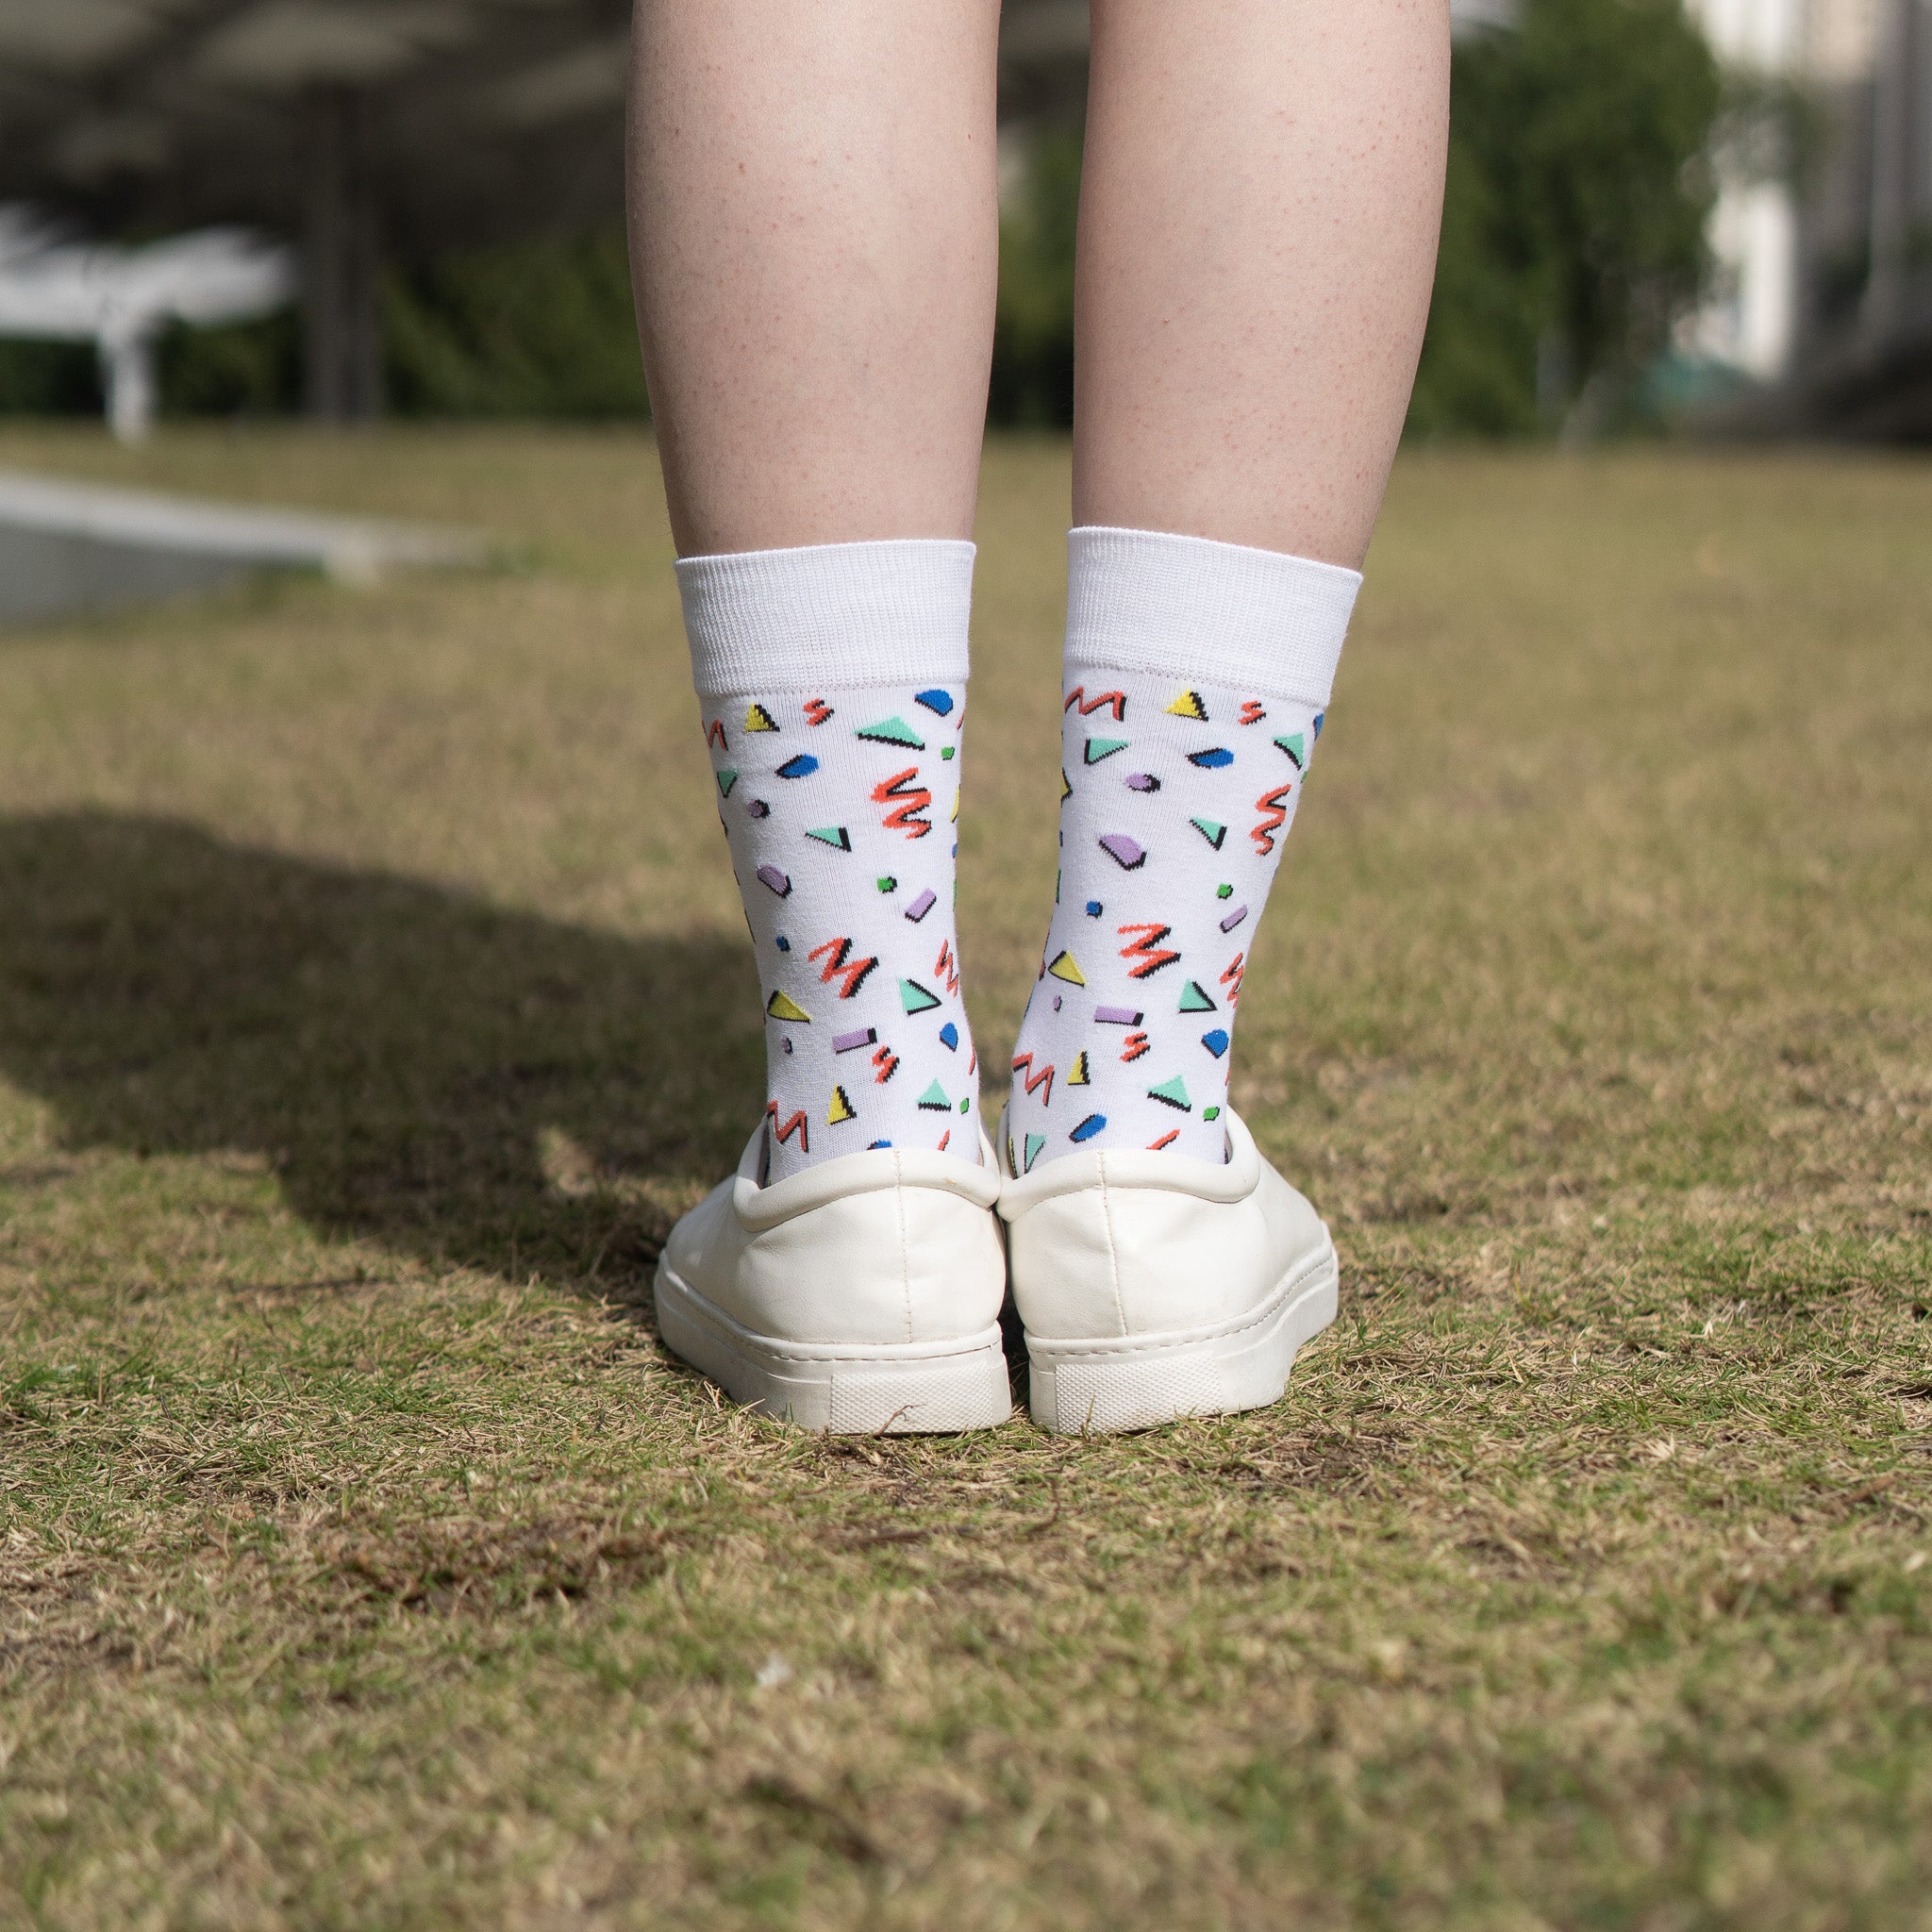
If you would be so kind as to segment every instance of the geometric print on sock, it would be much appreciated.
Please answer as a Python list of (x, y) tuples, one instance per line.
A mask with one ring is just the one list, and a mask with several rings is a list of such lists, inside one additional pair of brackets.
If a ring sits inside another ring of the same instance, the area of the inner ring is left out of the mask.
[(1059, 877), (1049, 933), (1014, 1054), (1008, 1159), (1019, 1174), (1087, 1147), (1162, 1148), (1219, 1164), (1227, 1158), (1224, 1118), (1235, 1017), (1248, 958), (1323, 719), (1307, 706), (1172, 675), (1069, 669), (1063, 697)]
[(955, 904), (958, 802), (965, 688), (963, 684), (708, 695), (699, 700), (720, 810), (757, 958), (766, 1023), (765, 1181), (776, 1181), (823, 1160), (880, 1146), (922, 1147), (978, 1159), (978, 1066), (960, 991)]

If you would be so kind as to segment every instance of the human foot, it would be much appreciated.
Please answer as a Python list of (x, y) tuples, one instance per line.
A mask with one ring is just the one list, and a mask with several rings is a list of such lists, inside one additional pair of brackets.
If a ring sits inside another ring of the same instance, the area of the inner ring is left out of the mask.
[(1334, 1320), (1338, 1265), (1328, 1232), (1311, 1206), (1262, 1158), (1244, 1124), (1228, 1110), (1226, 1164), (1140, 1149), (1093, 1149), (1042, 1163), (1030, 1175), (1016, 1173), (1008, 1121), (1000, 1123), (1004, 1174), (998, 1211), (1008, 1224), (1011, 1290), (1027, 1336), (1032, 1418), (1049, 1432), (1106, 1433), (1263, 1407), (1280, 1398), (1299, 1348)]
[(995, 1213), (1000, 1180), (993, 1150), (977, 1135), (976, 1160), (915, 1148), (865, 1151), (824, 1161), (770, 1185), (759, 1184), (763, 1128), (750, 1141), (737, 1172), (675, 1225), (658, 1262), (655, 1293), (658, 1329), (667, 1345), (741, 1402), (803, 1427), (838, 1434), (948, 1432), (997, 1425), (1010, 1416), (1010, 1397), (998, 1318), (1005, 1291), (1005, 1257)]

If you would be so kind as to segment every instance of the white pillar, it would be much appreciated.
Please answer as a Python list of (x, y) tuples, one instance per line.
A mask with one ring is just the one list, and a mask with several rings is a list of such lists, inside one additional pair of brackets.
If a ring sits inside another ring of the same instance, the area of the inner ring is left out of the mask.
[(1912, 129), (1921, 10), (1914, 0), (1891, 0), (1883, 12), (1874, 91), (1872, 153), (1870, 247), (1871, 269), (1860, 319), (1868, 336), (1881, 341), (1905, 321), (1913, 228)]
[(106, 384), (106, 415), (112, 433), (123, 442), (134, 443), (145, 439), (153, 427), (157, 398), (152, 328), (121, 326), (99, 337), (98, 350)]
[[(1788, 372), (1798, 318), (1798, 222), (1795, 199), (1789, 183), (1728, 171), (1720, 187), (1707, 235), (1721, 281), (1686, 333), (1700, 351), (1760, 381), (1774, 382)], [(1720, 61), (1764, 76), (1787, 75), (1798, 71), (1804, 21), (1800, 0), (1688, 0)]]

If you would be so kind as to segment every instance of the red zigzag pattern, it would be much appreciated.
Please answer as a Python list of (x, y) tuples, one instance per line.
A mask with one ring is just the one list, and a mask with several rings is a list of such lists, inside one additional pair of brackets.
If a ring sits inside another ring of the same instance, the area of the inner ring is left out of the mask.
[(822, 972), (822, 981), (828, 984), (837, 976), (844, 981), (839, 995), (841, 1000), (854, 997), (866, 977), (879, 963), (875, 957), (847, 963), (847, 957), (851, 950), (852, 940), (842, 937), (826, 941), (808, 954), (808, 960), (816, 961), (823, 955), (831, 955)]
[(931, 791), (915, 784), (919, 771), (915, 765), (876, 785), (871, 795), (874, 803), (881, 805), (897, 800), (896, 808), (885, 817), (883, 823), (886, 828), (904, 831), (908, 838), (922, 838), (931, 831), (931, 824), (916, 815), (928, 809), (932, 802)]
[(1084, 686), (1075, 686), (1063, 704), (1063, 713), (1077, 704), (1081, 716), (1087, 716), (1103, 708), (1109, 708), (1116, 723), (1123, 722), (1126, 696), (1123, 691), (1113, 691), (1101, 693), (1090, 700), (1085, 697)]
[(1048, 1064), (1034, 1073), (1034, 1058), (1031, 1052), (1015, 1057), (1011, 1070), (1022, 1077), (1025, 1093), (1029, 1096), (1043, 1084), (1045, 1090), (1042, 1105), (1050, 1107), (1053, 1082), (1056, 1072), (1055, 1065)]
[(1251, 830), (1250, 836), (1258, 850), (1263, 856), (1273, 854), (1274, 847), (1274, 835), (1286, 822), (1288, 813), (1283, 802), (1293, 788), (1291, 780), (1260, 796), (1257, 803), (1257, 809), (1270, 815)]
[(1178, 952), (1159, 945), (1173, 928), (1166, 924), (1145, 923), (1120, 925), (1117, 930), (1122, 935), (1137, 933), (1142, 936), (1119, 950), (1122, 958), (1138, 958), (1141, 963), (1129, 968), (1129, 977), (1142, 979), (1181, 958)]

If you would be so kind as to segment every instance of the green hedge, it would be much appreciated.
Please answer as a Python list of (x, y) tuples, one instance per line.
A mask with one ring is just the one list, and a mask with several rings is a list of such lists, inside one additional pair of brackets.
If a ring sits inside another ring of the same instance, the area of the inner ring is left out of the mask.
[(616, 225), (603, 232), (455, 254), (391, 282), (384, 308), (389, 405), (399, 414), (424, 416), (603, 418), (643, 415), (648, 408), (637, 337), (624, 233)]

